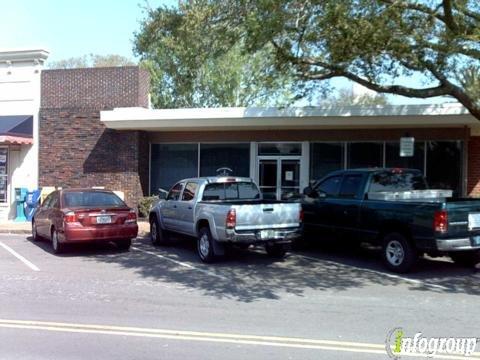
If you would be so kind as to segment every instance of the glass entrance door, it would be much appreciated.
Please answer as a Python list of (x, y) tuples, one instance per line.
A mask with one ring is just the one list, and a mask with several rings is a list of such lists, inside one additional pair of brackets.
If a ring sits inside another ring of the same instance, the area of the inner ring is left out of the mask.
[(260, 188), (265, 199), (269, 199), (286, 200), (299, 194), (300, 192), (300, 158), (294, 157), (260, 157), (258, 165), (259, 183)]

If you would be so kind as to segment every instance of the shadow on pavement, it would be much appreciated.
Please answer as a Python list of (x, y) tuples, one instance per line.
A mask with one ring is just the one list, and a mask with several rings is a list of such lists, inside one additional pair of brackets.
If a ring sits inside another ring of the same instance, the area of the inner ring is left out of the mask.
[[(147, 239), (138, 239), (134, 242), (135, 249), (123, 253), (113, 244), (87, 244), (79, 246), (69, 246), (66, 253), (58, 256), (65, 258), (72, 257), (81, 257), (88, 261), (110, 263), (132, 270), (145, 279), (162, 281), (201, 291), (205, 294), (219, 298), (228, 298), (243, 302), (250, 302), (261, 299), (279, 299), (285, 293), (297, 296), (308, 296), (308, 290), (333, 291), (341, 292), (352, 288), (363, 288), (371, 285), (394, 286), (404, 285), (411, 290), (480, 295), (480, 274), (476, 274), (475, 270), (462, 268), (445, 259), (421, 259), (414, 273), (399, 276), (386, 271), (381, 264), (378, 249), (350, 246), (346, 248), (333, 245), (309, 246), (305, 249), (292, 252), (283, 260), (278, 261), (270, 258), (261, 250), (236, 250), (228, 252), (226, 257), (213, 264), (204, 264), (197, 258), (194, 240), (179, 238), (170, 246), (154, 248)], [(50, 242), (45, 241), (32, 243), (52, 254)]]

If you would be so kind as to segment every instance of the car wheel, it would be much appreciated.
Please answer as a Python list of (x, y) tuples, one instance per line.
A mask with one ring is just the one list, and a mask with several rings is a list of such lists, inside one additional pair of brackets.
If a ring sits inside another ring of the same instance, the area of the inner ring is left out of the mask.
[(477, 264), (480, 263), (480, 251), (476, 250), (478, 251), (469, 251), (451, 252), (449, 255), (453, 261), (457, 264), (461, 266), (468, 267), (473, 267)]
[(406, 237), (398, 233), (391, 233), (384, 236), (382, 250), (383, 260), (386, 267), (393, 272), (402, 273), (409, 272), (415, 264), (418, 258), (418, 255), (416, 250), (409, 242)]
[(132, 242), (132, 240), (130, 239), (123, 239), (115, 241), (115, 242), (117, 246), (120, 250), (124, 250), (126, 251), (130, 249)]
[(150, 221), (150, 235), (151, 243), (156, 246), (159, 245), (167, 245), (169, 241), (168, 236), (165, 230), (162, 229), (156, 216), (153, 216)]
[(265, 247), (265, 249), (268, 255), (273, 258), (277, 259), (281, 259), (285, 257), (286, 253), (286, 250), (284, 246), (279, 244), (268, 245), (268, 243)]
[(197, 241), (197, 252), (201, 260), (206, 263), (212, 263), (215, 259), (213, 244), (214, 239), (213, 239), (211, 234), (209, 228), (203, 228), (199, 230), (199, 235)]
[(60, 243), (58, 236), (58, 232), (54, 229), (53, 229), (51, 234), (52, 246), (53, 250), (55, 254), (59, 254), (63, 252), (64, 250), (64, 244)]
[(32, 237), (33, 241), (37, 241), (41, 240), (38, 234), (37, 230), (37, 226), (35, 221), (32, 221)]

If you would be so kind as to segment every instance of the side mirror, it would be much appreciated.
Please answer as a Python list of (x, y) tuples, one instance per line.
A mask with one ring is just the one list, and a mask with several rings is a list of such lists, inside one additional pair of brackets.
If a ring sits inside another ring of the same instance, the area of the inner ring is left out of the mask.
[(310, 186), (308, 186), (303, 190), (303, 194), (307, 196), (308, 197), (312, 198), (316, 198), (320, 197), (318, 192), (315, 190)]
[(165, 200), (168, 194), (168, 191), (165, 190), (160, 188), (157, 190), (159, 191), (158, 198), (161, 200)]

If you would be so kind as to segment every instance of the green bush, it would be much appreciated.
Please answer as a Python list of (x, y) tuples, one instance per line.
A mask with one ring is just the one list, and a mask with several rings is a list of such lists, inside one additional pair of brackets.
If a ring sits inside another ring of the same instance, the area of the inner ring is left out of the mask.
[(158, 197), (154, 196), (150, 196), (148, 197), (144, 197), (140, 199), (138, 203), (138, 207), (139, 217), (147, 218), (149, 214), (150, 209), (153, 207), (158, 200)]

